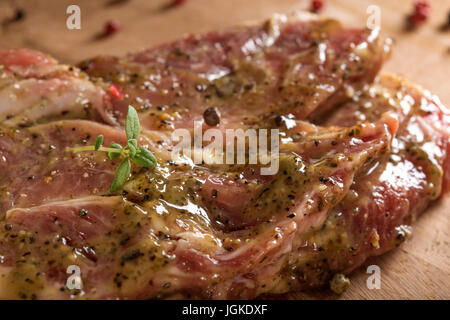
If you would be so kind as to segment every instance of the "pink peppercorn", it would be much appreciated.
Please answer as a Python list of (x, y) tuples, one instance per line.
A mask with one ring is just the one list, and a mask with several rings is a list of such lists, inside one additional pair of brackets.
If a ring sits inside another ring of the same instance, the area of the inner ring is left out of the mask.
[(414, 12), (412, 16), (412, 19), (415, 26), (419, 25), (423, 23), (427, 20), (429, 13), (430, 8), (429, 4), (425, 1), (418, 1), (417, 3), (416, 1), (414, 8)]
[(113, 84), (110, 86), (110, 90), (113, 95), (117, 98), (119, 99), (123, 99), (124, 98), (124, 94), (122, 93), (122, 89), (120, 85), (117, 84)]
[(116, 33), (120, 30), (121, 26), (120, 22), (117, 20), (110, 20), (106, 23), (105, 28), (105, 34), (107, 35), (111, 35)]
[(311, 11), (316, 12), (317, 12), (321, 11), (324, 5), (324, 1), (322, 0), (312, 0), (311, 3)]

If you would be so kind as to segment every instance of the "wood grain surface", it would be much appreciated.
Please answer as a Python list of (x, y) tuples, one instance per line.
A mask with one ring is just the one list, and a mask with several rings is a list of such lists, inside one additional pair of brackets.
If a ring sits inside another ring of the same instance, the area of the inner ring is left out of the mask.
[[(100, 54), (120, 55), (175, 39), (186, 33), (197, 33), (222, 28), (250, 20), (262, 20), (276, 13), (288, 13), (309, 8), (309, 1), (289, 0), (187, 0), (182, 6), (168, 7), (169, 0), (131, 0), (127, 1), (109, 0), (92, 1), (86, 0), (42, 0), (4, 1), (0, 3), (0, 48), (10, 48), (25, 47), (37, 49), (52, 55), (61, 61), (71, 63)], [(328, 291), (289, 294), (278, 298), (337, 299), (450, 299), (450, 196), (436, 203), (422, 215), (414, 225), (413, 237), (398, 248), (383, 256), (370, 259), (366, 264), (351, 275), (352, 286), (340, 297)], [(392, 37), (395, 43), (393, 55), (383, 70), (400, 74), (437, 94), (445, 105), (450, 106), (450, 31), (440, 31), (450, 10), (450, 0), (428, 0), (432, 8), (430, 19), (423, 27), (411, 33), (404, 30), (404, 17), (411, 12), (414, 1), (338, 0), (328, 0), (323, 14), (337, 18), (352, 26), (364, 26), (368, 17), (366, 10), (369, 5), (378, 5), (381, 9), (381, 24), (384, 35)], [(81, 30), (67, 30), (66, 25), (66, 7), (72, 3), (81, 7)], [(381, 290), (369, 290), (366, 285), (367, 278), (366, 267), (376, 263), (381, 269)], [(117, 34), (106, 38), (99, 38), (106, 21), (113, 18), (121, 21), (122, 29)], [(26, 17), (20, 21), (9, 22), (17, 6), (23, 7)]]

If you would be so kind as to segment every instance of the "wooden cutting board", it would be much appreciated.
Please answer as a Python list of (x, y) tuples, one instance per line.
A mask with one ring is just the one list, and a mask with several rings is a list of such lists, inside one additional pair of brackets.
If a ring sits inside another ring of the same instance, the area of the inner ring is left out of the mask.
[[(195, 33), (213, 30), (250, 20), (262, 20), (276, 12), (285, 13), (309, 8), (309, 1), (285, 0), (187, 0), (183, 5), (169, 8), (166, 4), (172, 0), (88, 1), (65, 0), (55, 1), (48, 0), (24, 1), (1, 1), (0, 11), (0, 48), (27, 47), (37, 49), (52, 55), (61, 61), (71, 63), (100, 54), (111, 54), (120, 55), (175, 39), (186, 33)], [(398, 248), (383, 256), (372, 259), (351, 275), (352, 287), (340, 297), (327, 291), (312, 293), (292, 293), (282, 298), (368, 299), (450, 299), (450, 201), (449, 197), (433, 205), (414, 225), (413, 237)], [(394, 39), (395, 45), (391, 60), (385, 65), (384, 70), (398, 73), (437, 94), (445, 105), (450, 106), (450, 31), (445, 32), (439, 31), (450, 10), (450, 0), (429, 0), (432, 7), (432, 13), (427, 24), (415, 32), (407, 32), (403, 29), (405, 16), (411, 12), (413, 1), (329, 0), (323, 14), (338, 18), (351, 26), (364, 26), (367, 19), (366, 9), (370, 5), (378, 5), (381, 9), (382, 32)], [(81, 9), (81, 30), (67, 30), (66, 25), (66, 8), (71, 4), (78, 4)], [(378, 265), (381, 270), (381, 290), (369, 290), (366, 285), (367, 278), (366, 267), (372, 264)], [(108, 38), (98, 38), (106, 21), (113, 18), (118, 19), (122, 25), (120, 32)], [(21, 6), (25, 11), (25, 19), (11, 23), (4, 23), (14, 12), (14, 6)]]

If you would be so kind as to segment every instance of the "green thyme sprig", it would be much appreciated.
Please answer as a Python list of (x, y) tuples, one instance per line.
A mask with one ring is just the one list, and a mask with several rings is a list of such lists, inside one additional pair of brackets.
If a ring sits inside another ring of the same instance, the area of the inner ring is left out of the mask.
[(128, 109), (125, 125), (125, 130), (127, 138), (127, 145), (123, 147), (117, 143), (113, 143), (108, 147), (103, 147), (103, 135), (98, 135), (93, 146), (87, 146), (71, 148), (66, 149), (73, 152), (92, 151), (100, 151), (107, 152), (110, 159), (113, 159), (121, 156), (123, 159), (118, 168), (113, 182), (110, 188), (111, 193), (115, 192), (120, 189), (130, 176), (131, 168), (131, 161), (135, 163), (150, 169), (154, 168), (156, 165), (156, 159), (152, 153), (147, 148), (139, 147), (138, 142), (140, 131), (140, 125), (138, 115), (135, 109), (130, 105)]

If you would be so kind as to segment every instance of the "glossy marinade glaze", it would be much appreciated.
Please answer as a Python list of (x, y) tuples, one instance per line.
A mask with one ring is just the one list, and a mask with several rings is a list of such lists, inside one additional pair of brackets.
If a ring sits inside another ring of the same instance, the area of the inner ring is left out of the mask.
[[(0, 297), (33, 299), (68, 298), (253, 298), (266, 293), (281, 293), (324, 286), (338, 273), (348, 274), (368, 257), (384, 253), (402, 242), (411, 232), (411, 223), (430, 203), (441, 195), (448, 180), (448, 112), (434, 96), (402, 79), (387, 75), (376, 76), (390, 49), (377, 30), (345, 29), (335, 20), (300, 14), (294, 17), (277, 16), (262, 24), (239, 27), (200, 36), (190, 36), (181, 40), (120, 58), (104, 56), (81, 62), (78, 68), (61, 65), (45, 55), (28, 50), (0, 51), (0, 115), (2, 120), (0, 142)], [(212, 106), (218, 110), (220, 121), (215, 128), (276, 128), (280, 130), (279, 170), (275, 175), (263, 176), (259, 165), (196, 165), (171, 161), (170, 133), (177, 128), (192, 129), (194, 120), (202, 121), (205, 130), (204, 111)], [(152, 171), (134, 164), (129, 180), (120, 192), (110, 195), (109, 188), (119, 162), (95, 152), (67, 153), (66, 147), (89, 145), (102, 132), (107, 143), (126, 141), (123, 125), (129, 103), (138, 110), (143, 130), (140, 144), (149, 148), (157, 156), (158, 166)], [(83, 289), (71, 289), (66, 286), (67, 268), (72, 265), (80, 267)]]

